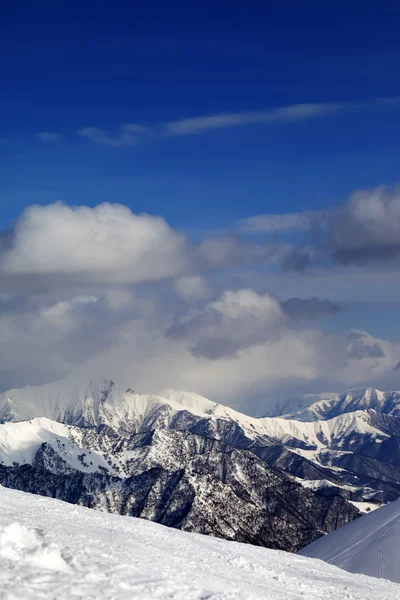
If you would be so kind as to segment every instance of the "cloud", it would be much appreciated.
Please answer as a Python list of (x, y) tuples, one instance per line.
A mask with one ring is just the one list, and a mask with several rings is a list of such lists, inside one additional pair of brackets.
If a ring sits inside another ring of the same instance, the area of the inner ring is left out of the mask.
[(256, 124), (287, 123), (319, 118), (345, 112), (350, 110), (375, 109), (384, 108), (389, 106), (396, 107), (400, 104), (400, 97), (376, 99), (359, 103), (345, 102), (309, 103), (291, 105), (258, 111), (240, 112), (224, 112), (216, 114), (172, 121), (166, 123), (163, 127), (164, 134), (168, 136), (183, 136), (196, 134), (211, 130), (225, 128)]
[(164, 129), (165, 134), (174, 136), (189, 135), (200, 133), (209, 130), (253, 124), (265, 124), (277, 122), (292, 122), (321, 117), (326, 115), (333, 114), (349, 105), (337, 103), (317, 103), (315, 104), (300, 104), (259, 111), (228, 113), (223, 113), (207, 116), (202, 116), (193, 118), (171, 121), (165, 124)]
[(348, 358), (359, 360), (366, 358), (381, 358), (385, 356), (385, 354), (380, 344), (366, 333), (355, 330), (350, 332), (345, 336), (351, 341), (346, 350)]
[(326, 227), (326, 215), (321, 211), (309, 211), (305, 212), (278, 214), (271, 214), (259, 215), (240, 220), (237, 225), (240, 230), (247, 233), (270, 233), (293, 232), (303, 232), (318, 227)]
[(284, 253), (286, 248), (282, 245), (278, 247), (275, 243), (268, 243), (256, 244), (244, 239), (233, 233), (230, 233), (219, 236), (210, 236), (204, 239), (196, 248), (195, 255), (200, 269), (211, 268), (217, 269), (222, 268), (226, 268), (237, 265), (256, 265), (276, 260), (278, 257), (279, 253)]
[(264, 342), (269, 338), (275, 337), (280, 335), (285, 326), (285, 317), (278, 301), (268, 294), (260, 296), (251, 290), (239, 290), (235, 292), (226, 291), (219, 300), (210, 303), (198, 314), (177, 322), (167, 331), (167, 337), (175, 339), (188, 339), (191, 343), (191, 351), (194, 356), (210, 359), (214, 359), (236, 355), (239, 351)]
[(25, 210), (16, 222), (13, 230), (3, 236), (4, 249), (0, 256), (0, 274), (11, 276), (45, 275), (70, 277), (84, 281), (101, 282), (110, 281), (127, 283), (157, 280), (184, 273), (187, 266), (185, 238), (171, 229), (161, 217), (155, 217), (144, 214), (135, 215), (127, 207), (116, 204), (102, 204), (92, 208), (84, 206), (76, 208), (59, 203), (46, 206), (33, 206)]
[[(200, 134), (204, 132), (247, 125), (261, 125), (279, 123), (292, 123), (330, 116), (353, 110), (377, 109), (400, 106), (400, 98), (394, 97), (373, 100), (359, 103), (345, 102), (303, 103), (255, 111), (231, 112), (225, 112), (175, 120), (150, 127), (137, 124), (123, 124), (117, 133), (111, 134), (103, 129), (91, 126), (81, 128), (77, 133), (80, 137), (85, 137), (98, 144), (116, 147), (125, 147), (135, 145), (150, 135), (157, 137), (175, 137)], [(268, 216), (272, 218), (269, 225), (265, 220), (264, 227), (274, 226), (278, 228), (285, 225), (277, 219), (273, 222), (273, 215)], [(257, 225), (249, 220), (247, 224), (243, 222), (242, 226), (251, 228)], [(290, 217), (286, 222), (290, 227)]]
[(141, 141), (150, 133), (150, 129), (144, 126), (136, 124), (125, 124), (120, 127), (120, 131), (116, 135), (111, 135), (102, 129), (95, 127), (84, 127), (77, 132), (79, 136), (88, 138), (93, 142), (98, 144), (116, 147), (125, 147), (134, 145)]
[(308, 299), (291, 298), (282, 302), (281, 305), (284, 312), (290, 317), (296, 319), (317, 319), (340, 312), (344, 309), (339, 305), (328, 300), (322, 300), (316, 297)]
[(189, 276), (178, 278), (174, 283), (174, 288), (180, 297), (187, 301), (195, 302), (203, 299), (209, 296), (210, 292), (208, 284), (205, 278), (198, 275)]
[(52, 143), (60, 141), (61, 138), (59, 134), (54, 132), (41, 132), (37, 134), (38, 139), (43, 142)]
[(124, 205), (105, 203), (94, 207), (82, 206), (73, 207), (60, 202), (49, 205), (35, 205), (28, 208), (19, 216), (11, 229), (0, 231), (0, 277), (7, 278), (3, 285), (22, 289), (25, 280), (28, 286), (46, 287), (75, 286), (84, 282), (91, 283), (135, 284), (174, 278), (175, 292), (183, 299), (194, 301), (196, 296), (199, 301), (208, 295), (208, 286), (203, 275), (210, 272), (216, 272), (230, 268), (261, 265), (276, 261), (279, 252), (284, 252), (284, 247), (277, 247), (273, 244), (253, 244), (233, 234), (209, 237), (196, 244), (190, 241), (181, 233), (174, 230), (160, 217), (133, 213)]
[(366, 266), (376, 264), (396, 264), (400, 259), (400, 184), (391, 187), (383, 185), (373, 189), (356, 191), (342, 204), (326, 211), (317, 211), (276, 215), (257, 215), (238, 222), (239, 229), (248, 233), (266, 233), (303, 232), (305, 236), (301, 243), (291, 245), (285, 253), (281, 253), (282, 264), (285, 269), (305, 272), (307, 267), (322, 265), (326, 267), (335, 264)]
[(40, 291), (42, 295), (25, 293), (20, 301), (19, 296), (0, 298), (0, 351), (2, 358), (0, 369), (0, 389), (43, 383), (72, 373), (76, 376), (110, 378), (143, 392), (154, 393), (169, 387), (196, 391), (219, 401), (254, 414), (263, 414), (268, 407), (268, 399), (278, 393), (311, 392), (323, 389), (344, 389), (361, 385), (395, 385), (399, 374), (392, 368), (400, 359), (400, 345), (376, 339), (363, 332), (327, 333), (288, 316), (279, 298), (267, 293), (258, 293), (251, 289), (225, 290), (214, 300), (185, 297), (185, 303), (172, 301), (176, 281), (165, 282), (162, 288), (155, 285), (128, 287), (110, 280), (95, 285), (81, 284), (81, 288), (74, 293), (65, 288)]
[[(254, 244), (239, 235), (214, 236), (195, 244), (158, 217), (134, 214), (126, 207), (114, 204), (74, 207), (58, 204), (31, 207), (22, 213), (10, 230), (0, 233), (0, 332), (0, 389), (45, 382), (71, 373), (91, 377), (113, 378), (122, 384), (144, 392), (156, 393), (169, 387), (197, 391), (216, 400), (252, 413), (264, 414), (268, 407), (268, 398), (279, 392), (288, 394), (363, 386), (398, 387), (398, 372), (394, 367), (400, 360), (400, 345), (359, 331), (331, 332), (320, 329), (315, 319), (338, 313), (344, 294), (346, 306), (358, 293), (361, 299), (380, 301), (388, 289), (396, 296), (392, 275), (379, 268), (364, 270), (340, 265), (299, 274), (279, 271), (279, 263), (292, 247), (277, 244)], [(327, 241), (336, 221), (331, 220), (325, 235)], [(324, 257), (333, 255), (328, 242)], [(314, 262), (317, 251), (313, 249), (310, 260)], [(329, 300), (319, 298), (322, 289)]]
[(334, 258), (339, 262), (347, 264), (365, 264), (397, 261), (400, 257), (400, 184), (393, 187), (381, 186), (372, 190), (362, 190), (354, 193), (331, 222), (330, 248)]

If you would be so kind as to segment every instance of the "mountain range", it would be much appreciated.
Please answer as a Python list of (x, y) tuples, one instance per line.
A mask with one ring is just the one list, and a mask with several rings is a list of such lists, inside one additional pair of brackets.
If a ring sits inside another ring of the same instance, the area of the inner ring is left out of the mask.
[(9, 391), (0, 395), (0, 485), (60, 499), (92, 508), (152, 520), (175, 528), (278, 549), (296, 551), (321, 536), (353, 520), (361, 514), (400, 497), (400, 393), (371, 390), (354, 390), (333, 398), (307, 397), (297, 411), (271, 417), (250, 417), (196, 394), (169, 390), (158, 396), (140, 394), (110, 381), (88, 382), (69, 378), (52, 384)]

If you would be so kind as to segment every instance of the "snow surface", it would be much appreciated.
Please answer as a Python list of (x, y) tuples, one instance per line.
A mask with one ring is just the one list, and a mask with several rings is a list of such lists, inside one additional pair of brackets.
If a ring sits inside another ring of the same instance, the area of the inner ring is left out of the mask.
[(399, 600), (400, 586), (361, 575), (353, 575), (323, 562), (291, 554), (174, 530), (144, 520), (102, 513), (54, 500), (0, 487), (0, 599), (5, 600), (70, 600), (74, 598), (120, 600), (128, 599), (213, 600), (241, 600), (252, 599), (275, 600), (344, 600), (374, 600), (381, 598), (387, 600)]
[[(400, 583), (400, 499), (362, 517), (339, 529), (317, 540), (298, 553), (303, 556), (318, 558), (354, 573), (361, 573), (372, 576), (391, 580)], [(378, 598), (385, 598), (382, 593)]]

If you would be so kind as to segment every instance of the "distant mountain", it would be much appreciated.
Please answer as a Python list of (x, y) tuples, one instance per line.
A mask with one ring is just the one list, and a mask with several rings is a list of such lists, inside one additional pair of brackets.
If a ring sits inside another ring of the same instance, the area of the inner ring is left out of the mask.
[[(173, 527), (276, 548), (296, 550), (325, 532), (330, 531), (359, 515), (358, 509), (340, 494), (326, 495), (303, 486), (292, 476), (273, 464), (276, 449), (286, 451), (280, 442), (270, 436), (278, 428), (264, 426), (263, 421), (246, 416), (194, 394), (168, 391), (165, 396), (149, 396), (118, 388), (113, 382), (76, 382), (69, 379), (44, 386), (10, 391), (0, 396), (0, 483), (8, 487), (54, 497), (94, 508), (150, 519)], [(280, 419), (283, 425), (290, 426), (287, 421)]]
[(305, 393), (292, 395), (275, 399), (275, 402), (272, 398), (272, 407), (265, 413), (264, 417), (278, 417), (284, 415), (293, 415), (308, 408), (311, 405), (317, 403), (322, 400), (330, 400), (338, 395), (336, 393), (309, 394)]
[(6, 486), (54, 497), (91, 507), (146, 518), (175, 527), (276, 548), (296, 550), (320, 536), (385, 503), (400, 497), (400, 420), (396, 407), (396, 392), (389, 394), (368, 390), (347, 393), (332, 399), (319, 399), (297, 413), (295, 419), (288, 416), (252, 418), (194, 393), (169, 390), (159, 396), (140, 394), (109, 381), (88, 382), (69, 379), (47, 385), (10, 391), (0, 395), (0, 483)]
[(351, 572), (363, 574), (386, 579), (400, 583), (399, 553), (400, 543), (400, 500), (396, 501), (369, 514), (328, 535), (324, 536), (300, 551), (300, 555), (314, 558), (318, 558)]
[(372, 388), (361, 388), (347, 391), (340, 395), (329, 398), (325, 397), (293, 410), (281, 410), (280, 415), (286, 418), (292, 418), (297, 420), (308, 421), (323, 419), (328, 419), (343, 414), (361, 410), (374, 410), (382, 414), (396, 417), (400, 416), (400, 391), (383, 392)]

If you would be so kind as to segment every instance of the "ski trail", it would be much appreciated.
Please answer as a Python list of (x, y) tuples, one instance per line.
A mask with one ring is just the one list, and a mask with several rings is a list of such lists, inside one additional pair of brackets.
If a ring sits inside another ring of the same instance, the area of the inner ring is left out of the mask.
[(351, 555), (349, 559), (345, 559), (344, 563), (352, 557), (367, 549), (380, 539), (391, 529), (395, 528), (400, 522), (400, 517), (393, 517), (381, 525), (374, 531), (369, 531), (368, 534), (353, 544), (349, 546), (344, 550), (341, 551), (329, 559), (331, 563), (334, 562), (342, 555), (346, 553), (353, 548), (361, 544), (373, 535), (378, 533), (381, 529), (390, 523), (397, 518), (397, 520), (395, 524), (387, 528), (382, 535), (379, 536), (366, 546), (360, 550)]
[(383, 550), (379, 550), (380, 552), (381, 563), (380, 568), (379, 577), (380, 579), (383, 577), (383, 573), (384, 569), (386, 563), (385, 554)]
[[(344, 568), (345, 563), (349, 562), (356, 556), (364, 552), (371, 547), (384, 538), (389, 531), (397, 527), (400, 523), (400, 516), (393, 525), (385, 529), (382, 534), (375, 538), (366, 546), (355, 552), (342, 561), (342, 563), (338, 565), (340, 568)], [(382, 578), (383, 571), (386, 561), (383, 551), (378, 549), (380, 551), (380, 555), (382, 562), (380, 569), (379, 578)], [(352, 546), (349, 547), (345, 552), (352, 548), (369, 538), (372, 534), (371, 533)], [(332, 559), (332, 562), (338, 557), (342, 554), (345, 554), (342, 552)], [(394, 519), (390, 519), (385, 525), (386, 525)]]

